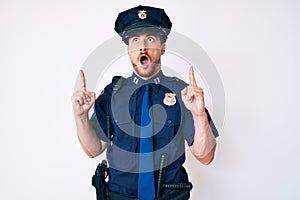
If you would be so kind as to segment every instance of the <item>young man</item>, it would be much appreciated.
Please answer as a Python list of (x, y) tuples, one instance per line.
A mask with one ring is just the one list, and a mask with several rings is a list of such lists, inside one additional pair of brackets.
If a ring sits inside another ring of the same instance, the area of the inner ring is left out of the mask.
[[(128, 54), (133, 67), (133, 75), (128, 78), (114, 78), (111, 84), (107, 85), (102, 94), (96, 99), (94, 92), (86, 91), (84, 72), (80, 71), (82, 87), (72, 97), (73, 107), (79, 140), (86, 154), (92, 158), (102, 153), (108, 145), (107, 156), (109, 164), (110, 177), (108, 183), (108, 199), (134, 199), (151, 200), (156, 198), (159, 189), (157, 185), (159, 162), (162, 154), (169, 155), (164, 179), (165, 183), (178, 183), (188, 181), (183, 179), (187, 176), (182, 166), (185, 160), (184, 140), (186, 140), (193, 155), (202, 163), (207, 165), (213, 160), (216, 147), (216, 138), (218, 134), (208, 112), (205, 108), (202, 88), (197, 86), (192, 66), (189, 72), (189, 85), (175, 77), (166, 77), (161, 70), (161, 57), (166, 51), (166, 40), (172, 25), (163, 9), (145, 6), (139, 6), (120, 13), (115, 24), (115, 29), (128, 47)], [(188, 199), (190, 193), (186, 191), (163, 189), (161, 199)], [(94, 104), (95, 112), (89, 120), (88, 111)]]

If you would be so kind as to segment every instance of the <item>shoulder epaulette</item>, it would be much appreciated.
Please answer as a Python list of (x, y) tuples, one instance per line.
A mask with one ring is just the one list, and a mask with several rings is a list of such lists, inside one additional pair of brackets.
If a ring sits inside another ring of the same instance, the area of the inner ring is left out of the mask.
[(170, 82), (176, 82), (173, 84), (182, 85), (186, 85), (186, 83), (182, 80), (177, 77), (168, 77), (167, 81), (168, 80)]

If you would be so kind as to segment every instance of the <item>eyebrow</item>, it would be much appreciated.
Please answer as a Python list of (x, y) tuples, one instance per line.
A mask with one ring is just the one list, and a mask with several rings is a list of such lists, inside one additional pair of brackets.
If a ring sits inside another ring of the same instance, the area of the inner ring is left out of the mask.
[(158, 36), (152, 33), (149, 33), (145, 36), (153, 36), (158, 37)]
[[(146, 37), (150, 36), (159, 37), (159, 36), (152, 33), (148, 33), (147, 32)], [(143, 34), (137, 34), (130, 37), (132, 37), (132, 38), (136, 37), (140, 37), (138, 36)]]

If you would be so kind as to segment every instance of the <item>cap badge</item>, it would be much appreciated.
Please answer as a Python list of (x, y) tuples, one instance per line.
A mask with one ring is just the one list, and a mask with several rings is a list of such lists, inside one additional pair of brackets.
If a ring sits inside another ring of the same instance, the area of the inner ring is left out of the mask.
[(147, 18), (147, 14), (145, 10), (140, 10), (138, 13), (138, 17), (141, 19), (146, 19)]
[(164, 104), (169, 106), (177, 104), (176, 103), (176, 97), (175, 99), (176, 94), (172, 93), (165, 93), (165, 98), (164, 96), (163, 102)]

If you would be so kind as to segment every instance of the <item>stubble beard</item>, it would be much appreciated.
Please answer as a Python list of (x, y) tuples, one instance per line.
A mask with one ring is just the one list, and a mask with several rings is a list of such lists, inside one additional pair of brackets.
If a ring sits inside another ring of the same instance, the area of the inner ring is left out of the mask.
[(151, 64), (147, 69), (142, 69), (144, 68), (135, 65), (134, 68), (134, 69), (137, 74), (138, 75), (143, 78), (146, 79), (152, 78), (160, 69), (161, 67), (160, 59), (156, 62)]

